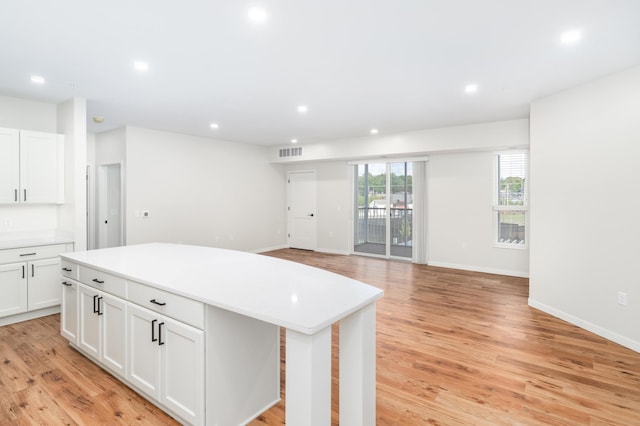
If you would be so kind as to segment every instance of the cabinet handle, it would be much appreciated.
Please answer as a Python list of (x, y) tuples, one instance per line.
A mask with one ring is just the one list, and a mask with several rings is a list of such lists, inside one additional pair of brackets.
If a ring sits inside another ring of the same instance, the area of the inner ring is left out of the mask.
[(157, 319), (153, 319), (151, 323), (151, 341), (154, 342), (158, 340), (155, 336), (155, 325), (158, 320)]
[(96, 304), (98, 295), (94, 295), (93, 298), (93, 313), (97, 313), (98, 311)]
[(32, 271), (32, 277), (34, 277), (34, 272), (35, 274), (34, 268), (34, 264), (31, 264), (32, 268), (31, 267)]
[(98, 283), (99, 284), (103, 284), (104, 282), (104, 280), (99, 280), (96, 278), (91, 281)]
[(24, 200), (26, 203), (27, 199), (27, 191), (28, 190), (24, 189)]
[(165, 323), (163, 322), (161, 322), (158, 327), (158, 343), (159, 345), (163, 345), (166, 343), (162, 341), (162, 328)]
[(31, 256), (38, 254), (35, 252), (31, 252), (33, 253), (24, 253), (19, 255), (20, 257)]
[(14, 201), (17, 202), (18, 202), (18, 190), (16, 189), (14, 189)]
[(165, 306), (166, 304), (166, 302), (159, 302), (155, 300), (157, 299), (153, 299), (149, 301), (151, 302), (149, 303), (151, 303), (161, 306)]
[(25, 267), (23, 264), (22, 269), (22, 277), (24, 280), (25, 276)]
[(64, 267), (61, 269), (66, 272), (71, 272), (72, 270), (72, 269)]
[(100, 297), (97, 299), (98, 305), (98, 310), (97, 314), (100, 316), (104, 314), (103, 313), (101, 309), (101, 302), (103, 298), (104, 297)]
[(65, 281), (61, 283), (64, 285), (70, 287), (72, 286), (72, 284)]

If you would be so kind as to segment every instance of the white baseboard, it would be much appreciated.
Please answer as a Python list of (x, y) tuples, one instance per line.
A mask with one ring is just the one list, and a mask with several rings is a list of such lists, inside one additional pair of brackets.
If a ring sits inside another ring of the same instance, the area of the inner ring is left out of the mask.
[(529, 273), (524, 271), (520, 271), (510, 270), (495, 268), (490, 268), (478, 266), (474, 266), (459, 264), (435, 261), (428, 261), (428, 265), (431, 266), (441, 267), (455, 269), (470, 271), (510, 276), (525, 278), (529, 278)]
[(320, 248), (316, 248), (314, 251), (316, 252), (328, 254), (344, 255), (348, 255), (351, 254), (347, 251), (339, 250), (326, 249)]
[(616, 343), (640, 353), (640, 342), (635, 341), (626, 337), (594, 324), (545, 304), (529, 298), (528, 301), (528, 305), (534, 308), (549, 314), (577, 326)]
[(255, 254), (262, 253), (277, 250), (288, 248), (288, 246), (286, 245), (277, 245), (279, 246), (275, 246), (263, 248), (252, 250), (248, 251), (251, 253), (257, 253)]

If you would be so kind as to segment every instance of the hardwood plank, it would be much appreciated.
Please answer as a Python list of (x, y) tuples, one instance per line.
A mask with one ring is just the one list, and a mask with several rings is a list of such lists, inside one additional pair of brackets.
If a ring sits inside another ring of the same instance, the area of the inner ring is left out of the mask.
[[(266, 254), (319, 267), (369, 283), (384, 290), (386, 295), (377, 303), (377, 425), (556, 425), (640, 425), (640, 354), (527, 306), (528, 283), (526, 279), (424, 266), (365, 257), (329, 255), (297, 250), (279, 250)], [(29, 424), (159, 424), (174, 425), (178, 423), (67, 345), (59, 333), (59, 315), (51, 316), (0, 328), (0, 425)], [(332, 329), (332, 424), (338, 424), (338, 326)], [(250, 425), (283, 425), (285, 416), (285, 383), (281, 380), (283, 400), (253, 421)], [(281, 367), (285, 369), (284, 337), (281, 333)]]

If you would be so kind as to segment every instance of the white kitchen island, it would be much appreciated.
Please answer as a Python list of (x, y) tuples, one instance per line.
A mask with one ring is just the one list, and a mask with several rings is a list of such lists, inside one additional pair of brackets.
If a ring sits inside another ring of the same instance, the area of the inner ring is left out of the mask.
[(320, 269), (266, 256), (206, 247), (155, 243), (62, 254), (63, 298), (61, 332), (77, 348), (184, 423), (226, 426), (246, 423), (280, 400), (279, 327), (286, 327), (286, 424), (291, 425), (330, 425), (331, 418), (331, 324), (340, 323), (340, 425), (375, 425), (375, 302), (384, 293), (375, 287)]

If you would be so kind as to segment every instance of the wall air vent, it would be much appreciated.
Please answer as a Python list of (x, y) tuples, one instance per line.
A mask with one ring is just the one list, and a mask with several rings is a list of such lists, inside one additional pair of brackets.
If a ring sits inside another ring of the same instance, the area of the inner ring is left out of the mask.
[(302, 156), (302, 147), (297, 147), (293, 148), (285, 148), (279, 149), (279, 157), (282, 158), (291, 157)]

